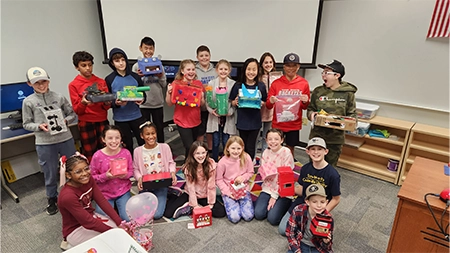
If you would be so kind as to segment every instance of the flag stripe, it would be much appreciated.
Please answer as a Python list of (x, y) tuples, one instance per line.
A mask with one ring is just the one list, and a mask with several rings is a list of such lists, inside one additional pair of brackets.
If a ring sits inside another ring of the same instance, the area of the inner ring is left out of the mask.
[(450, 0), (436, 0), (436, 2), (431, 19), (431, 20), (427, 35), (428, 38), (441, 37), (449, 37), (449, 10)]

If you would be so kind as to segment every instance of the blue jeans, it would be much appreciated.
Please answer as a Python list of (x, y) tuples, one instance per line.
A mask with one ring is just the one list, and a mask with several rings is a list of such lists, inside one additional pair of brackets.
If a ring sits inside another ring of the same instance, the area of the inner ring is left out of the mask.
[[(123, 195), (113, 199), (109, 199), (108, 201), (113, 208), (114, 208), (114, 204), (116, 204), (119, 215), (122, 220), (130, 221), (130, 220), (126, 212), (126, 204), (131, 197), (131, 193), (129, 191), (124, 194)], [(107, 216), (107, 214), (97, 205), (96, 204), (96, 209), (95, 211), (100, 214)]]
[(287, 224), (289, 220), (291, 213), (287, 212), (286, 212), (284, 216), (282, 218), (278, 227), (278, 230), (281, 235), (286, 236), (286, 232)]
[[(300, 242), (300, 249), (302, 253), (319, 253), (319, 252), (316, 248), (305, 244), (306, 243)], [(293, 251), (289, 249), (288, 249), (287, 253), (294, 253), (294, 251)]]
[(273, 207), (267, 212), (267, 207), (271, 196), (267, 193), (261, 192), (255, 203), (255, 219), (260, 220), (267, 218), (268, 222), (272, 225), (277, 225), (281, 222), (282, 217), (287, 211), (292, 201), (292, 199), (279, 197), (276, 201)]
[(222, 144), (223, 150), (230, 136), (227, 134), (223, 132), (224, 128), (223, 126), (219, 126), (219, 131), (214, 132), (213, 135), (213, 140), (212, 157), (217, 163), (218, 161), (219, 147), (222, 142)]
[(162, 217), (164, 214), (164, 213), (166, 206), (167, 199), (168, 187), (163, 187), (165, 188), (154, 189), (146, 191), (140, 191), (140, 193), (145, 192), (149, 192), (154, 194), (157, 198), (158, 202), (158, 206), (156, 211), (154, 215), (154, 219), (156, 220), (162, 218)]
[(70, 138), (69, 140), (59, 143), (47, 145), (36, 145), (36, 150), (38, 157), (38, 161), (44, 174), (45, 181), (46, 193), (47, 197), (50, 198), (57, 197), (58, 193), (57, 190), (58, 186), (59, 174), (59, 155), (69, 157), (75, 154), (75, 147), (73, 138)]

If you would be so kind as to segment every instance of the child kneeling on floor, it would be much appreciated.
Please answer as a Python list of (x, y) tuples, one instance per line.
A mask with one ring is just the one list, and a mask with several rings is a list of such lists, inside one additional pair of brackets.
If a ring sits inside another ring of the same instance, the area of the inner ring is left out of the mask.
[[(328, 202), (326, 193), (324, 187), (319, 184), (311, 184), (306, 190), (306, 196), (305, 200), (306, 204), (301, 204), (295, 207), (289, 219), (286, 231), (289, 247), (288, 253), (295, 252), (307, 252), (316, 253), (332, 252), (332, 244), (333, 222), (331, 218), (331, 214), (325, 209)], [(310, 228), (312, 221), (316, 216), (318, 214), (324, 216), (330, 220), (331, 224), (328, 230), (328, 235), (325, 237), (321, 237), (313, 234), (312, 230)]]

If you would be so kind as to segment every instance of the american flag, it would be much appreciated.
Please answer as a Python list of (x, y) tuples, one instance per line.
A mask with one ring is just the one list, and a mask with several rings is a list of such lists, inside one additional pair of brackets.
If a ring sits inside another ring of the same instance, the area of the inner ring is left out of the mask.
[(434, 9), (429, 28), (427, 35), (427, 38), (445, 37), (449, 37), (449, 8), (450, 0), (436, 0), (435, 8)]

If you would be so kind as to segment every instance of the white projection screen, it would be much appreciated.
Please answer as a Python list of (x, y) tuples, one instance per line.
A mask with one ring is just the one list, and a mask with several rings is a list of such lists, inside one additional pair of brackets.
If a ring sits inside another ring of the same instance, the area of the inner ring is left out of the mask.
[(105, 56), (114, 47), (122, 48), (132, 60), (141, 55), (138, 49), (140, 41), (145, 35), (154, 39), (156, 48), (155, 55), (161, 55), (163, 61), (179, 61), (185, 59), (196, 59), (196, 48), (200, 45), (206, 45), (211, 49), (211, 61), (217, 61), (223, 58), (231, 62), (243, 62), (250, 57), (258, 58), (266, 51), (271, 52), (275, 57), (277, 63), (282, 63), (284, 55), (290, 52), (295, 52), (300, 55), (302, 65), (309, 65), (314, 66), (315, 62), (323, 0), (127, 0), (98, 0), (100, 23), (102, 27)]

